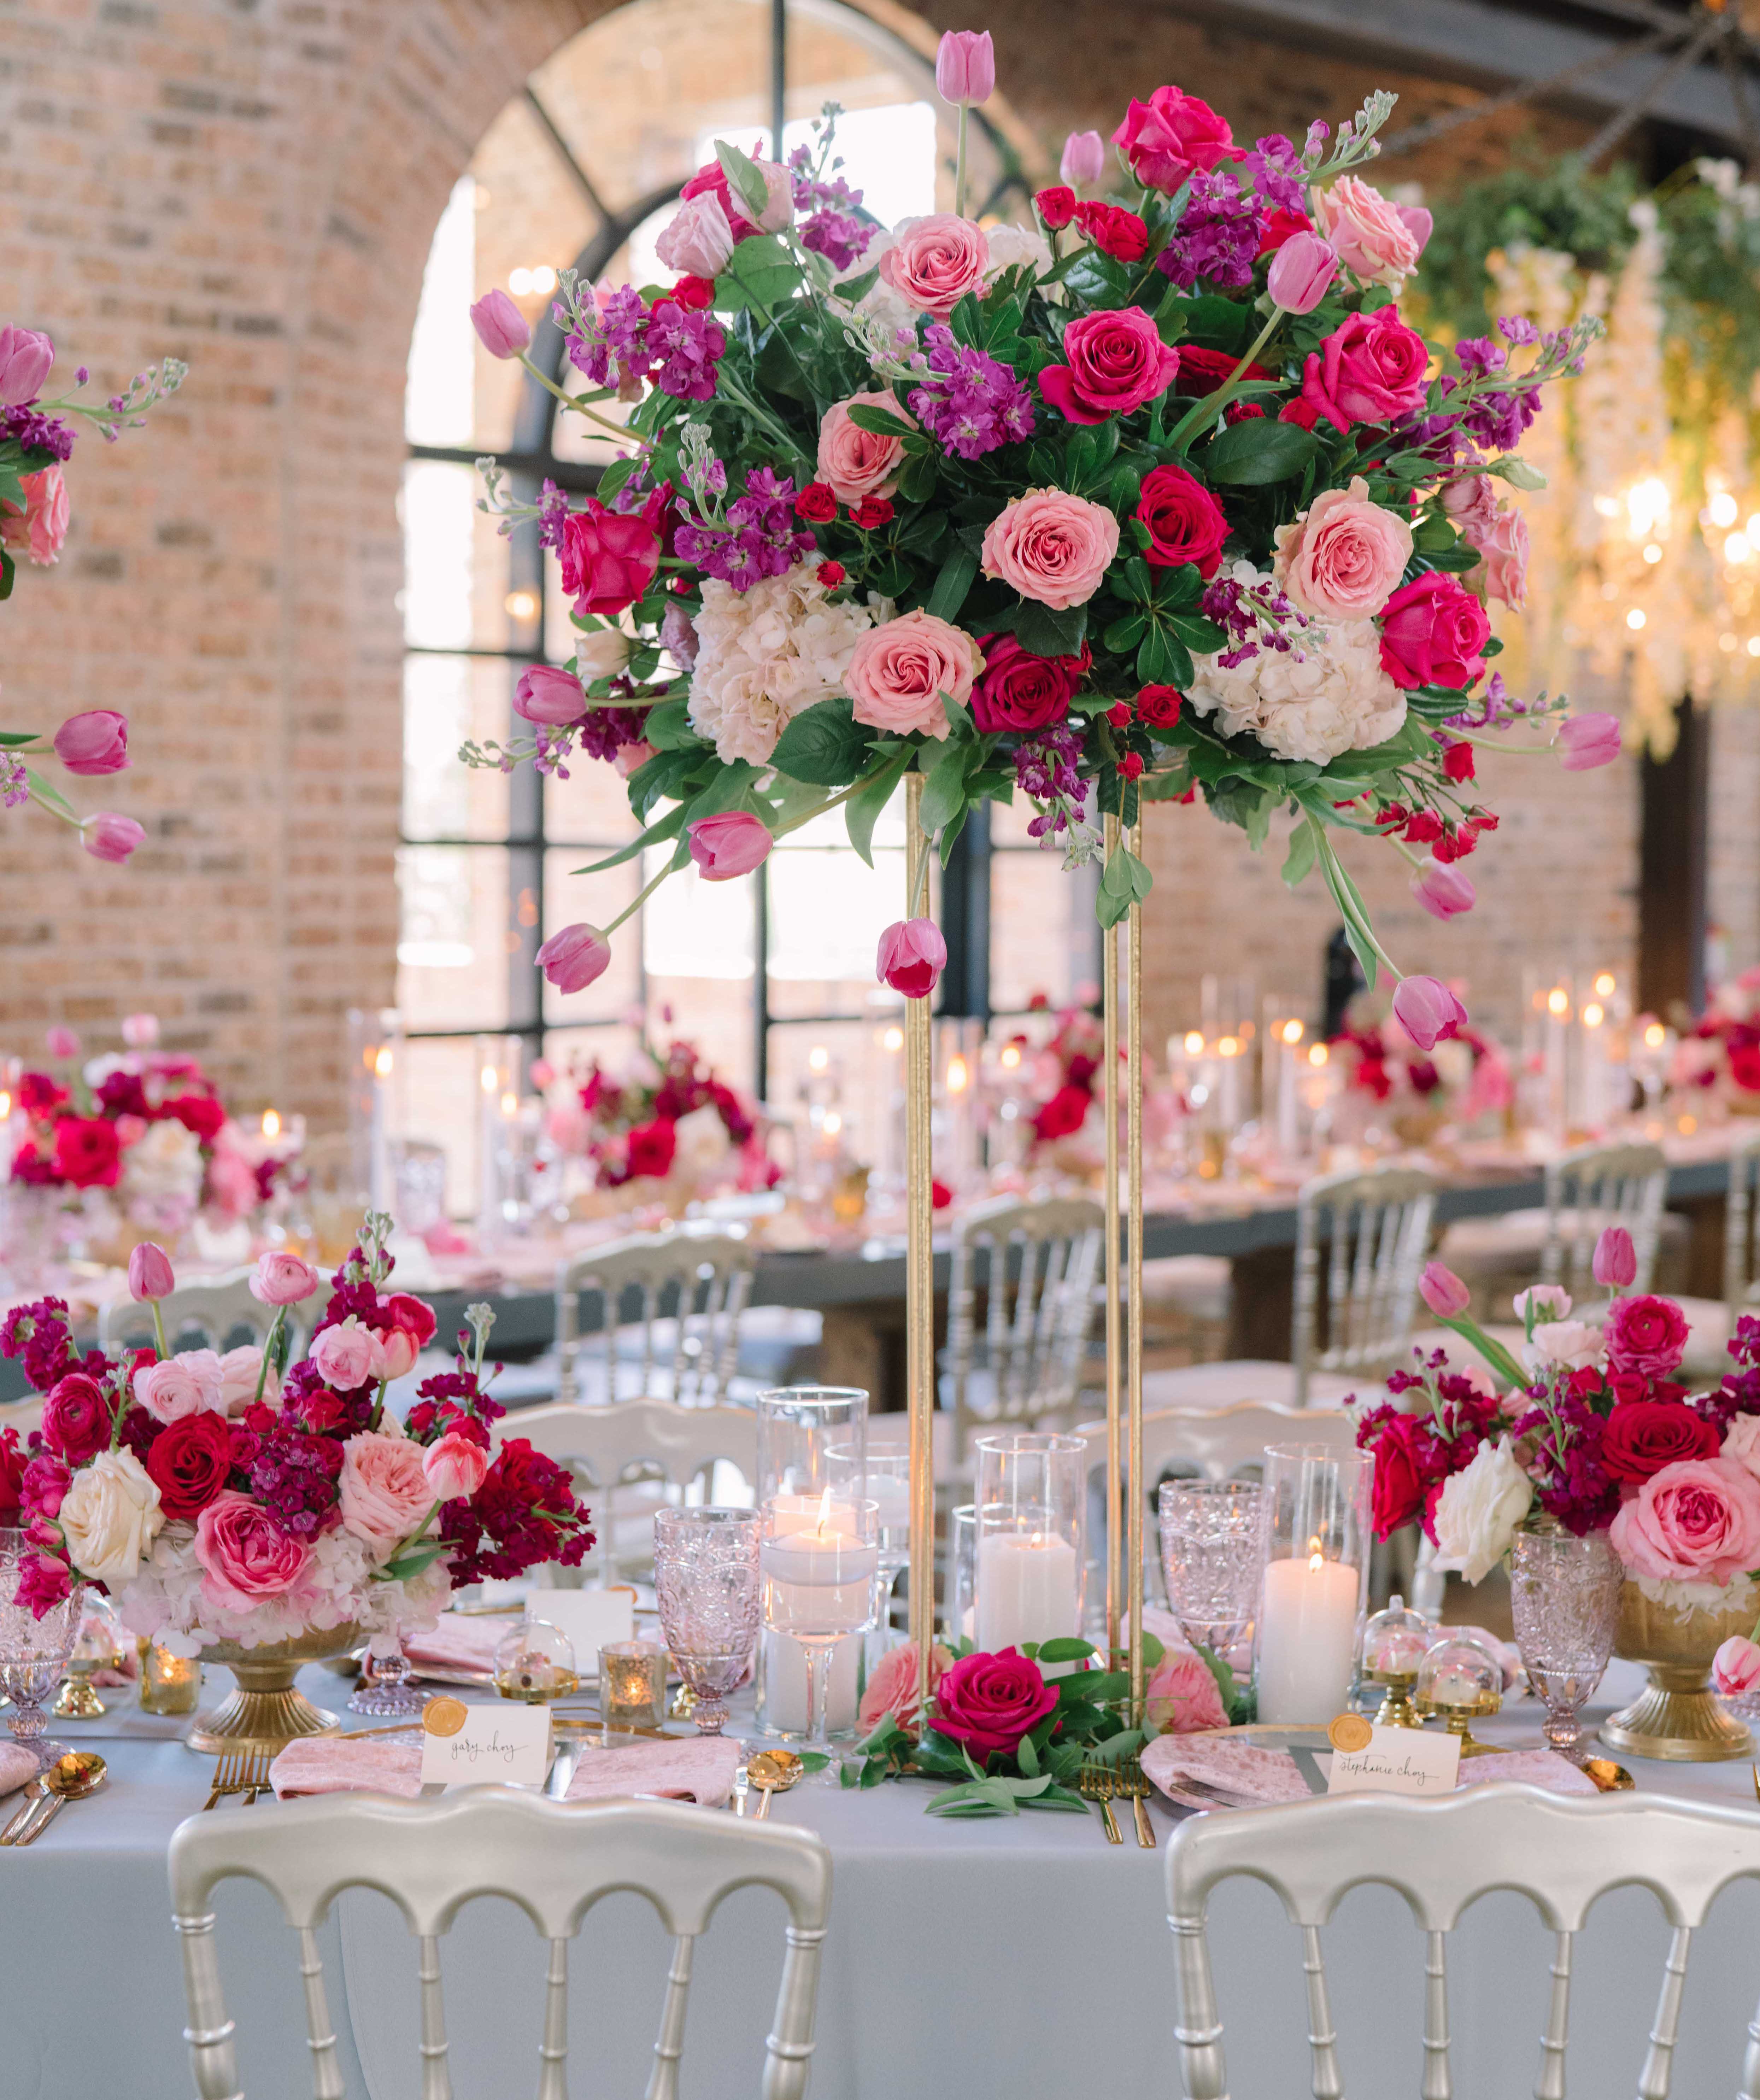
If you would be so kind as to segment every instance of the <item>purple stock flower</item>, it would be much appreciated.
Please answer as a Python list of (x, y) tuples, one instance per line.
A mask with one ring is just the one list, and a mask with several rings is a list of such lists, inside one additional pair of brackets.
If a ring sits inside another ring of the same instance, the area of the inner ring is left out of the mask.
[(687, 518), (677, 528), (675, 544), (679, 556), (738, 590), (744, 591), (762, 579), (781, 575), (814, 550), (817, 544), (811, 532), (800, 530), (793, 507), (796, 492), (792, 480), (761, 467), (748, 475), (745, 492), (727, 507), (727, 530), (720, 532), (699, 519)]
[(704, 401), (712, 399), (716, 390), (715, 366), (726, 350), (726, 333), (708, 311), (689, 311), (668, 298), (656, 302), (647, 325), (645, 348), (654, 365), (652, 378), (659, 390), (680, 399)]
[(1253, 174), (1259, 194), (1272, 209), (1303, 212), (1305, 199), (1305, 172), (1302, 157), (1289, 138), (1280, 135), (1271, 135), (1258, 139), (1254, 149), (1245, 156), (1246, 165)]
[(0, 804), (9, 810), (29, 800), (29, 792), (28, 770), (21, 761), (9, 756), (0, 756)]
[(16, 440), (24, 451), (41, 450), (49, 452), (56, 461), (66, 461), (73, 449), (74, 433), (67, 423), (29, 404), (0, 408), (0, 431)]
[(1500, 316), (1497, 324), (1498, 331), (1512, 346), (1526, 346), (1537, 343), (1541, 339), (1541, 332), (1536, 325), (1524, 316)]
[(1193, 177), (1189, 201), (1172, 239), (1157, 259), (1157, 267), (1182, 289), (1190, 289), (1202, 277), (1224, 289), (1241, 289), (1250, 284), (1268, 217), (1267, 205), (1261, 196), (1242, 189), (1233, 176), (1220, 170)]
[[(581, 307), (579, 329), (567, 338), (569, 360), (596, 386), (610, 386), (642, 377), (650, 361), (642, 346), (649, 316), (638, 292), (627, 284), (611, 293), (602, 309), (589, 304)], [(557, 307), (558, 317), (566, 324), (569, 317), (565, 308)]]
[(977, 349), (959, 344), (946, 324), (931, 324), (925, 334), (926, 354), (919, 352), (910, 361), (925, 382), (910, 393), (909, 407), (920, 424), (951, 453), (973, 461), (1005, 443), (1023, 440), (1034, 432), (1034, 414), (1030, 394), (1012, 370)]
[(539, 502), (539, 537), (541, 546), (560, 550), (568, 509), (567, 494), (547, 477), (542, 485)]
[(647, 708), (594, 707), (589, 708), (584, 722), (577, 726), (581, 749), (588, 757), (610, 761), (624, 745), (643, 741)]
[(1250, 660), (1263, 646), (1288, 653), (1295, 645), (1290, 629), (1299, 631), (1309, 624), (1308, 616), (1295, 608), (1281, 589), (1269, 578), (1244, 585), (1221, 571), (1207, 586), (1201, 602), (1203, 614), (1231, 638), (1231, 646), (1218, 654), (1218, 664), (1227, 668)]
[(864, 196), (840, 175), (826, 180), (811, 174), (812, 149), (803, 144), (788, 156), (798, 235), (803, 247), (825, 256), (837, 271), (849, 271), (861, 258), (878, 228), (855, 214)]

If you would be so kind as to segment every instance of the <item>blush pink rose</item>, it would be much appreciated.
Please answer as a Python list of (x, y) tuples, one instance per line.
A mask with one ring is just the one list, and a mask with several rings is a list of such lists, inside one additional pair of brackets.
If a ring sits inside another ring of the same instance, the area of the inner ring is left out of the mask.
[(1044, 399), (1074, 423), (1099, 424), (1112, 415), (1126, 416), (1167, 391), (1180, 368), (1179, 353), (1162, 342), (1153, 320), (1142, 308), (1134, 306), (1115, 311), (1103, 310), (1070, 320), (1063, 335), (1064, 364), (1049, 366), (1039, 374), (1039, 388)]
[(990, 261), (988, 241), (981, 228), (972, 222), (947, 213), (902, 222), (895, 241), (881, 256), (878, 265), (882, 279), (913, 307), (944, 319), (966, 293), (980, 293)]
[(220, 1360), (213, 1350), (191, 1351), (137, 1370), (132, 1380), (135, 1399), (162, 1424), (205, 1410), (223, 1412)]
[(382, 1355), (377, 1335), (351, 1316), (340, 1324), (324, 1330), (313, 1340), (309, 1352), (310, 1360), (326, 1383), (338, 1392), (351, 1392), (381, 1375)]
[(1653, 1579), (1727, 1585), (1744, 1573), (1760, 1567), (1760, 1482), (1740, 1463), (1722, 1456), (1713, 1458), (1681, 1461), (1665, 1467), (1643, 1482), (1634, 1498), (1621, 1505), (1610, 1528), (1610, 1542), (1629, 1572)]
[(1058, 611), (1083, 603), (1095, 593), (1119, 549), (1118, 520), (1109, 510), (1056, 488), (1034, 489), (1012, 501), (986, 530), (981, 552), (984, 573), (1030, 598)]
[(1484, 588), (1486, 595), (1520, 611), (1526, 602), (1526, 573), (1530, 549), (1528, 528), (1524, 514), (1512, 507), (1501, 507), (1489, 529), (1477, 543), (1484, 566)]
[(202, 1588), (210, 1602), (221, 1609), (249, 1612), (262, 1602), (284, 1595), (298, 1584), (311, 1557), (309, 1547), (284, 1533), (267, 1510), (249, 1496), (228, 1489), (205, 1507), (196, 1519), (193, 1551), (206, 1576)]
[(1445, 483), (1440, 492), (1441, 507), (1466, 540), (1476, 548), (1495, 521), (1499, 506), (1490, 476), (1482, 474), (1462, 474)]
[(422, 1467), (430, 1495), (434, 1501), (443, 1502), (470, 1497), (481, 1487), (490, 1462), (486, 1449), (470, 1438), (456, 1432), (448, 1433), (422, 1454)]
[(1421, 336), (1401, 322), (1396, 309), (1390, 305), (1370, 315), (1352, 313), (1305, 361), (1302, 398), (1308, 410), (1327, 417), (1342, 432), (1360, 421), (1387, 422), (1414, 410), (1423, 401), (1427, 386), (1428, 349)]
[(33, 565), (46, 566), (56, 562), (65, 538), (69, 519), (69, 505), (61, 465), (59, 461), (39, 471), (21, 476), (20, 486), (26, 501), (22, 513), (11, 503), (0, 501), (0, 544), (26, 552)]
[(1169, 1648), (1148, 1679), (1145, 1689), (1145, 1718), (1150, 1727), (1159, 1732), (1184, 1733), (1228, 1725), (1215, 1676), (1194, 1649)]
[[(870, 1676), (858, 1709), (858, 1732), (867, 1735), (889, 1714), (897, 1719), (905, 1733), (914, 1740), (918, 1732), (918, 1649), (915, 1643), (907, 1643), (888, 1651)], [(953, 1658), (951, 1649), (935, 1643), (930, 1651), (929, 1689), (932, 1696)]]
[(915, 427), (915, 422), (889, 392), (859, 392), (828, 408), (819, 431), (817, 459), (818, 477), (845, 505), (854, 505), (870, 496), (890, 497), (895, 492), (904, 453), (902, 438), (866, 430), (852, 421), (849, 411), (857, 406), (878, 410)]
[(231, 1417), (239, 1417), (257, 1400), (259, 1374), (262, 1379), (261, 1398), (266, 1405), (272, 1408), (280, 1404), (280, 1379), (271, 1363), (265, 1371), (261, 1348), (247, 1343), (223, 1353), (217, 1360), (221, 1410)]
[(1330, 489), (1320, 495), (1297, 522), (1277, 529), (1274, 573), (1298, 609), (1329, 620), (1351, 620), (1370, 618), (1382, 610), (1396, 587), (1413, 549), (1412, 530), (1404, 519), (1369, 500), (1367, 482), (1356, 477), (1346, 490)]
[(857, 644), (845, 675), (845, 687), (854, 703), (854, 720), (899, 735), (919, 730), (936, 739), (946, 739), (950, 730), (942, 696), (956, 706), (967, 707), (983, 659), (972, 635), (918, 608), (865, 633)]
[(345, 1445), (338, 1489), (342, 1525), (354, 1536), (382, 1553), (417, 1529), (438, 1498), (426, 1476), (424, 1461), (429, 1454), (408, 1438), (368, 1432), (352, 1436)]
[(719, 196), (711, 191), (684, 199), (677, 212), (656, 239), (655, 251), (661, 263), (677, 272), (714, 280), (730, 260), (735, 244), (734, 232)]
[(1354, 175), (1344, 174), (1326, 189), (1313, 192), (1312, 201), (1317, 223), (1329, 239), (1343, 265), (1363, 282), (1378, 282), (1396, 292), (1418, 263), (1423, 245), (1398, 208), (1373, 187)]

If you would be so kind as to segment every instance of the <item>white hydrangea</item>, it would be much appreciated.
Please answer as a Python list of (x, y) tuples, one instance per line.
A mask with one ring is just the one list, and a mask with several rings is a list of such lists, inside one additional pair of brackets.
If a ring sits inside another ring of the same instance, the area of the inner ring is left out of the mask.
[[(1224, 666), (1218, 655), (1198, 658), (1189, 702), (1201, 714), (1215, 713), (1224, 735), (1252, 735), (1278, 760), (1323, 764), (1348, 751), (1373, 748), (1396, 734), (1406, 717), (1406, 699), (1382, 667), (1378, 631), (1372, 620), (1329, 623), (1312, 619), (1291, 634), (1287, 652), (1264, 646), (1237, 666)], [(1236, 580), (1250, 587), (1269, 580), (1243, 562), (1233, 571)]]
[(892, 612), (885, 600), (867, 607), (835, 602), (817, 578), (817, 558), (740, 593), (717, 578), (703, 581), (703, 609), (695, 620), (699, 650), (691, 680), (689, 719), (700, 735), (713, 742), (721, 761), (767, 762), (787, 723), (810, 705), (841, 690), (845, 669), (862, 633)]
[(339, 1526), (318, 1536), (302, 1579), (286, 1594), (242, 1612), (219, 1606), (204, 1589), (204, 1572), (195, 1555), (193, 1525), (179, 1522), (166, 1525), (135, 1581), (126, 1586), (120, 1599), (120, 1613), (129, 1630), (149, 1636), (178, 1653), (191, 1656), (204, 1647), (228, 1641), (249, 1648), (292, 1639), (307, 1630), (327, 1630), (367, 1618), (376, 1589), (419, 1592), (408, 1598), (386, 1599), (386, 1604), (407, 1605), (406, 1623), (426, 1616), (432, 1597), (425, 1585), (373, 1584), (367, 1547)]
[(1050, 270), (1054, 261), (1048, 242), (1035, 228), (1012, 224), (985, 228), (990, 262), (986, 274), (986, 282), (992, 281), (1004, 271), (1030, 262), (1037, 276)]

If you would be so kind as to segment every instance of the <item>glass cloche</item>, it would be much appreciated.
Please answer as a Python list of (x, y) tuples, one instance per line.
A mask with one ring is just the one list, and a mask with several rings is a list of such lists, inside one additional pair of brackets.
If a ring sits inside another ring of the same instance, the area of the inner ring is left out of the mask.
[(1382, 1687), (1383, 1697), (1375, 1718), (1378, 1725), (1414, 1727), (1422, 1726), (1421, 1718), (1412, 1706), (1410, 1696), (1425, 1657), (1436, 1639), (1436, 1631), (1422, 1615), (1407, 1607), (1401, 1596), (1395, 1593), (1386, 1608), (1369, 1618), (1364, 1631), (1361, 1673), (1364, 1683)]
[(1500, 1661), (1482, 1641), (1454, 1633), (1433, 1641), (1420, 1665), (1412, 1703), (1420, 1714), (1440, 1716), (1449, 1732), (1461, 1736), (1462, 1756), (1482, 1753), (1490, 1747), (1477, 1742), (1471, 1735), (1471, 1721), (1498, 1712), (1502, 1702), (1503, 1674)]
[(502, 1697), (535, 1704), (571, 1696), (579, 1688), (580, 1682), (572, 1643), (561, 1629), (545, 1620), (527, 1617), (501, 1639), (492, 1661), (495, 1687)]

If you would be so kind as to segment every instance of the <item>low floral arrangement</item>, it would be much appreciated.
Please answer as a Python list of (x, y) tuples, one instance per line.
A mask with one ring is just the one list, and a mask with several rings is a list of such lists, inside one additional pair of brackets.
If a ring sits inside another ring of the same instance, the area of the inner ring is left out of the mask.
[[(1526, 527), (1494, 487), (1541, 485), (1516, 451), (1550, 380), (1579, 369), (1597, 320), (1544, 334), (1519, 317), (1442, 353), (1407, 324), (1396, 300), (1420, 262), (1429, 214), (1394, 205), (1361, 177), (1395, 98), (1378, 93), (1341, 129), (1242, 143), (1204, 102), (1170, 85), (1133, 104), (1114, 133), (1123, 198), (1093, 195), (1106, 170), (1097, 134), (1072, 140), (1065, 180), (1037, 194), (1032, 226), (985, 227), (967, 216), (962, 153), (954, 209), (883, 229), (828, 173), (832, 123), (783, 164), (719, 142), (657, 244), (673, 285), (591, 288), (565, 271), (554, 311), (580, 390), (559, 386), (531, 360), (527, 320), (498, 289), (471, 309), (479, 339), (630, 449), (577, 508), (554, 485), (521, 505), (487, 461), (486, 505), (506, 530), (530, 518), (557, 557), (579, 639), (570, 665), (529, 670), (515, 701), (532, 737), (464, 749), (467, 763), (554, 771), (575, 752), (623, 760), (641, 838), (588, 873), (665, 845), (667, 864), (726, 880), (759, 865), (776, 839), (838, 805), (864, 858), (880, 813), (908, 774), (922, 780), (921, 827), (946, 857), (974, 807), (1026, 796), (1032, 832), (1078, 866), (1103, 852), (1095, 813), (1134, 823), (1145, 800), (1193, 798), (1261, 845), (1278, 810), (1296, 814), (1285, 880), (1321, 871), (1370, 983), (1387, 957), (1334, 840), (1390, 840), (1456, 911), (1472, 900), (1455, 865), (1498, 820), (1473, 798), (1474, 745), (1547, 730), (1570, 768), (1606, 763), (1620, 748), (1615, 719), (1511, 702), (1486, 673), (1497, 649), (1481, 593), (1522, 603)], [(878, 974), (908, 998), (927, 995), (946, 960), (924, 889), (880, 942)], [(548, 939), (540, 960), (564, 992), (592, 983), (638, 899), (604, 927), (577, 923)], [(943, 37), (937, 80), (963, 116), (995, 86), (988, 33)], [(1445, 985), (1411, 976), (1393, 994), (1403, 1026), (1426, 1049), (1467, 1018)], [(1105, 860), (1098, 912), (1110, 925), (1149, 890), (1149, 870), (1121, 841)]]
[(320, 1289), (319, 1273), (295, 1255), (262, 1255), (250, 1289), (278, 1312), (262, 1348), (169, 1352), (157, 1306), (174, 1285), (171, 1263), (157, 1246), (138, 1246), (130, 1264), (132, 1295), (153, 1307), (159, 1347), (115, 1356), (74, 1349), (65, 1303), (49, 1298), (13, 1309), (0, 1328), (0, 1355), (18, 1358), (45, 1403), (41, 1426), (22, 1449), (14, 1429), (0, 1430), (0, 1523), (28, 1529), (35, 1550), (24, 1561), (19, 1595), (40, 1617), (83, 1580), (111, 1593), (128, 1628), (184, 1655), (224, 1642), (249, 1648), (357, 1625), (377, 1650), (395, 1649), (404, 1630), (432, 1626), (453, 1586), (517, 1575), (541, 1561), (578, 1564), (593, 1538), (566, 1471), (519, 1439), (506, 1439), (492, 1458), (490, 1425), (505, 1411), (489, 1395), (483, 1371), (489, 1310), (473, 1306), (454, 1370), (426, 1379), (404, 1425), (385, 1406), (387, 1382), (408, 1373), (435, 1330), (433, 1311), (418, 1298), (383, 1290), (393, 1264), (382, 1248), (391, 1220), (374, 1213), (341, 1268), (304, 1360), (288, 1366), (286, 1309)]
[(1085, 1007), (1072, 1007), (1058, 1012), (1055, 1030), (1034, 1058), (1032, 1067), (1036, 1091), (1042, 1096), (1030, 1119), (1034, 1145), (1050, 1147), (1081, 1133), (1096, 1098), (1097, 1083), (1102, 1077), (1104, 1034), (1101, 1021)]
[(1393, 1017), (1380, 1022), (1348, 1026), (1327, 1041), (1330, 1061), (1344, 1075), (1343, 1101), (1334, 1119), (1334, 1136), (1348, 1138), (1351, 1123), (1385, 1118), (1403, 1136), (1419, 1142), (1445, 1119), (1467, 1124), (1507, 1110), (1515, 1102), (1515, 1088), (1508, 1061), (1490, 1036), (1464, 1026), (1453, 1037), (1420, 1050)]
[[(177, 390), (187, 371), (175, 358), (135, 375), (128, 389), (98, 408), (64, 393), (50, 400), (42, 395), (56, 357), (52, 339), (43, 333), (11, 324), (0, 329), (0, 601), (12, 595), (20, 554), (34, 567), (57, 562), (69, 524), (70, 505), (63, 470), (73, 449), (78, 420), (114, 443), (123, 427), (140, 427), (148, 409)], [(125, 861), (146, 836), (138, 821), (108, 811), (84, 817), (27, 761), (51, 755), (75, 776), (103, 777), (129, 765), (126, 717), (111, 709), (97, 709), (73, 715), (47, 739), (37, 731), (0, 730), (0, 805), (10, 810), (28, 801), (77, 828), (86, 851), (112, 863)], [(75, 373), (75, 389), (85, 387), (90, 374), (82, 364)]]
[(1698, 1100), (1713, 1094), (1736, 1113), (1760, 1114), (1760, 969), (1751, 969), (1717, 988), (1703, 1013), (1678, 1040), (1669, 1075), (1669, 1086)]
[(642, 1042), (633, 1062), (619, 1075), (610, 1074), (595, 1058), (582, 1074), (571, 1070), (558, 1085), (553, 1069), (534, 1074), (555, 1094), (546, 1115), (546, 1132), (562, 1153), (591, 1160), (601, 1189), (624, 1189), (634, 1180), (684, 1177), (695, 1188), (721, 1183), (746, 1193), (774, 1186), (781, 1170), (767, 1157), (755, 1106), (717, 1076), (695, 1044), (677, 1039), (661, 1052)]

